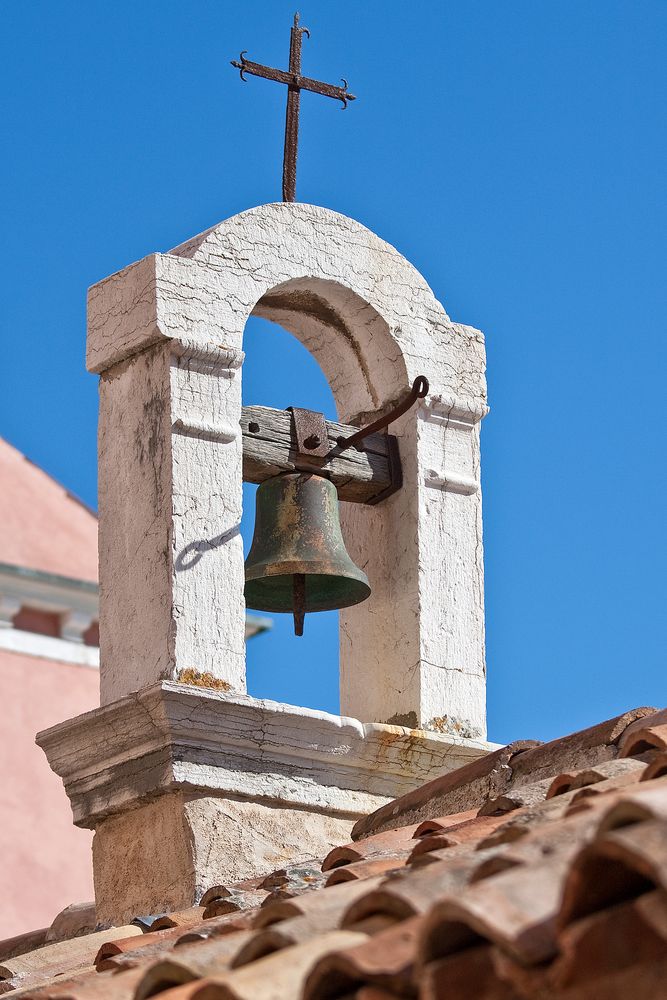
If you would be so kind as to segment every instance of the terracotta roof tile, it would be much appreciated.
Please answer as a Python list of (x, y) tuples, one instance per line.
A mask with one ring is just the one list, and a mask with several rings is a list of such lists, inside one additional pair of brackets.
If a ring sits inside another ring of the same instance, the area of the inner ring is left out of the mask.
[(480, 815), (492, 816), (510, 812), (521, 808), (533, 806), (543, 802), (546, 798), (552, 779), (547, 777), (539, 781), (515, 786), (511, 784), (507, 791), (500, 795), (489, 797), (480, 810)]
[(582, 851), (572, 863), (564, 892), (560, 920), (564, 926), (580, 917), (635, 896), (640, 893), (658, 887), (667, 890), (667, 824), (659, 820), (649, 820), (604, 833), (599, 833), (594, 842)]
[(468, 846), (448, 849), (446, 859), (388, 877), (376, 888), (360, 895), (344, 914), (343, 926), (348, 926), (375, 914), (385, 914), (400, 920), (426, 912), (432, 904), (447, 894), (460, 891), (468, 884), (471, 875), (486, 857)]
[(138, 1000), (142, 1000), (159, 992), (200, 979), (223, 974), (231, 967), (231, 961), (253, 935), (253, 931), (239, 931), (235, 933), (194, 943), (172, 950), (146, 967), (137, 987), (135, 995)]
[(654, 758), (646, 767), (642, 773), (640, 779), (642, 782), (652, 780), (656, 778), (666, 776), (667, 774), (667, 753), (659, 753)]
[(572, 858), (581, 847), (593, 840), (597, 829), (597, 817), (592, 813), (587, 811), (569, 817), (558, 823), (549, 823), (536, 827), (518, 840), (508, 842), (505, 851), (493, 853), (481, 864), (471, 877), (471, 882), (478, 881), (505, 870), (521, 865), (542, 863), (546, 859), (556, 856)]
[(258, 960), (211, 982), (209, 989), (202, 995), (209, 1000), (274, 1000), (278, 998), (302, 995), (304, 982), (318, 960), (328, 953), (341, 951), (364, 941), (366, 936), (353, 931), (334, 931), (322, 935), (308, 942)]
[(281, 869), (275, 871), (262, 880), (259, 888), (270, 892), (280, 898), (289, 898), (294, 895), (315, 889), (323, 886), (325, 880), (322, 875), (322, 869), (319, 861), (314, 861), (310, 864), (304, 862)]
[(481, 807), (490, 795), (499, 794), (506, 786), (511, 774), (509, 764), (523, 752), (539, 745), (536, 741), (518, 741), (485, 756), (431, 781), (417, 789), (384, 806), (355, 824), (351, 835), (355, 841), (381, 831), (397, 829), (411, 823), (418, 824), (429, 818)]
[(432, 907), (426, 921), (419, 948), (420, 961), (427, 962), (469, 946), (480, 938), (498, 945), (525, 964), (536, 964), (550, 959), (556, 954), (557, 944), (555, 923), (567, 870), (567, 859), (559, 856), (539, 865), (520, 866), (471, 885), (465, 893), (449, 896)]
[(417, 935), (423, 923), (423, 918), (417, 917), (406, 920), (379, 933), (360, 944), (328, 954), (317, 962), (307, 979), (303, 992), (304, 1000), (325, 1000), (329, 998), (340, 997), (364, 985), (371, 985), (392, 991), (389, 995), (406, 995), (412, 992), (414, 958), (416, 950)]
[(365, 880), (376, 875), (387, 874), (403, 866), (406, 862), (408, 857), (407, 853), (402, 852), (401, 856), (378, 857), (340, 866), (332, 869), (327, 879), (326, 886), (328, 887), (350, 881)]
[[(663, 931), (667, 920), (667, 904), (663, 895), (652, 892), (631, 901), (607, 908), (572, 924), (559, 937), (560, 958), (554, 964), (550, 977), (552, 984), (561, 988), (577, 983), (593, 981), (612, 972), (638, 964), (667, 957), (667, 939)], [(658, 910), (661, 916), (656, 920), (655, 915)]]
[(205, 907), (203, 906), (195, 906), (184, 910), (162, 915), (155, 920), (150, 929), (152, 931), (156, 931), (171, 928), (188, 928), (200, 924), (203, 918)]
[(563, 795), (551, 800), (546, 800), (533, 806), (521, 808), (501, 816), (502, 822), (480, 842), (479, 849), (485, 849), (513, 842), (526, 836), (538, 827), (557, 822), (567, 816), (574, 793), (564, 793)]
[(634, 730), (632, 736), (624, 742), (621, 752), (624, 757), (634, 755), (653, 750), (663, 751), (667, 750), (667, 722), (659, 725), (644, 725)]
[(23, 985), (19, 984), (14, 988), (8, 987), (7, 996), (14, 998), (32, 998), (63, 997), (74, 996), (74, 991), (77, 990), (77, 1000), (79, 995), (79, 991), (85, 990), (90, 982), (95, 983), (98, 977), (93, 967), (75, 971), (67, 975), (50, 976), (41, 980), (37, 977), (31, 977), (27, 983), (24, 979)]
[(100, 948), (95, 957), (94, 964), (98, 971), (125, 968), (143, 963), (148, 958), (163, 951), (176, 943), (178, 937), (183, 935), (184, 929), (177, 927), (173, 927), (154, 932), (148, 932), (139, 937), (134, 936), (105, 942)]
[[(139, 1000), (159, 994), (160, 1000), (278, 1000), (284, 998), (383, 1000), (394, 997), (458, 1000), (654, 1000), (667, 995), (667, 754), (661, 749), (663, 714), (643, 708), (548, 745), (514, 744), (398, 800), (357, 825), (354, 842), (332, 851), (322, 863), (304, 862), (246, 882), (211, 887), (197, 908), (139, 919), (141, 927), (119, 928), (67, 941), (61, 953), (48, 952), (52, 944), (6, 960), (4, 988), (35, 1000)], [(5, 942), (6, 953), (27, 943)]]
[(523, 995), (519, 995), (510, 983), (499, 977), (495, 961), (494, 949), (487, 944), (482, 944), (427, 964), (421, 971), (420, 980), (420, 1000), (450, 1000), (455, 997), (459, 1000), (522, 1000)]
[(90, 969), (84, 974), (63, 980), (63, 977), (55, 978), (43, 986), (29, 991), (26, 995), (31, 1000), (134, 1000), (135, 991), (141, 974), (140, 970), (131, 970), (120, 975), (109, 972), (100, 973)]
[(261, 906), (271, 894), (268, 890), (257, 889), (253, 890), (242, 890), (229, 889), (223, 894), (207, 898), (202, 915), (203, 919), (246, 911)]
[(451, 848), (477, 843), (485, 837), (489, 836), (501, 825), (506, 821), (504, 816), (478, 816), (463, 823), (458, 823), (447, 829), (443, 827), (440, 832), (435, 832), (429, 835), (424, 835), (416, 840), (412, 851), (407, 862), (411, 864), (418, 860), (423, 860), (424, 856), (438, 851), (438, 857), (446, 861), (447, 855), (441, 852)]
[(44, 946), (32, 952), (6, 960), (0, 967), (0, 979), (15, 979), (33, 975), (45, 971), (45, 978), (76, 969), (93, 965), (96, 954), (103, 943), (116, 937), (128, 937), (132, 935), (140, 935), (141, 931), (131, 926), (120, 928), (114, 928)]
[(77, 904), (71, 904), (57, 914), (48, 930), (46, 937), (46, 942), (54, 942), (85, 934), (94, 932), (97, 925), (94, 901)]
[(348, 882), (327, 888), (323, 891), (305, 894), (286, 901), (279, 901), (261, 909), (253, 923), (254, 928), (261, 928), (277, 922), (298, 916), (316, 914), (321, 911), (334, 910), (341, 921), (346, 913), (356, 900), (364, 896), (383, 883), (382, 875), (367, 879)]
[[(339, 929), (341, 916), (337, 909), (322, 909), (299, 917), (273, 924), (255, 934), (237, 953), (231, 962), (231, 968), (239, 968), (265, 956), (292, 946), (304, 944), (323, 934)], [(352, 929), (357, 933), (365, 935), (376, 932), (378, 928), (387, 926), (388, 920), (380, 921), (376, 920), (363, 923), (356, 923)]]
[(603, 820), (603, 827), (608, 830), (630, 823), (650, 819), (656, 819), (667, 820), (667, 778), (661, 777), (647, 783), (642, 782), (630, 789), (622, 791), (611, 797)]
[(547, 793), (547, 799), (558, 795), (612, 779), (622, 778), (625, 783), (632, 783), (639, 780), (646, 767), (645, 762), (630, 758), (624, 759), (615, 759), (591, 767), (587, 767), (562, 773), (552, 780)]
[(634, 743), (637, 732), (642, 729), (647, 728), (659, 727), (667, 724), (667, 709), (653, 710), (651, 714), (646, 714), (631, 723), (625, 730), (619, 739), (620, 756), (625, 756), (628, 744)]
[(16, 956), (22, 955), (42, 946), (46, 942), (46, 938), (49, 928), (42, 928), (37, 930), (21, 934), (4, 940), (0, 942), (0, 963)]
[(414, 839), (428, 835), (438, 833), (445, 833), (467, 822), (476, 818), (480, 808), (476, 807), (459, 813), (447, 814), (443, 816), (430, 818), (417, 825), (412, 836)]
[(637, 720), (652, 715), (656, 710), (652, 708), (638, 708), (592, 727), (542, 745), (517, 756), (512, 762), (512, 787), (553, 777), (562, 772), (598, 764), (618, 756), (618, 743), (629, 726)]
[(342, 1000), (396, 1000), (397, 994), (391, 993), (384, 989), (376, 987), (364, 986)]
[(216, 937), (253, 927), (255, 921), (263, 911), (259, 908), (219, 915), (218, 917), (207, 917), (200, 923), (184, 931), (175, 942), (174, 947), (180, 947), (186, 944), (193, 943), (198, 940), (205, 940), (212, 937)]
[(406, 858), (413, 847), (413, 839), (418, 823), (395, 830), (390, 830), (365, 837), (361, 840), (334, 849), (327, 855), (322, 864), (322, 871), (327, 872), (338, 866), (387, 856), (394, 857), (403, 853)]
[(579, 789), (573, 790), (570, 799), (571, 806), (567, 813), (578, 811), (583, 808), (588, 808), (595, 804), (595, 799), (599, 798), (598, 806), (604, 807), (612, 800), (614, 793), (618, 793), (639, 783), (643, 771), (632, 773), (628, 773), (594, 784), (586, 785)]

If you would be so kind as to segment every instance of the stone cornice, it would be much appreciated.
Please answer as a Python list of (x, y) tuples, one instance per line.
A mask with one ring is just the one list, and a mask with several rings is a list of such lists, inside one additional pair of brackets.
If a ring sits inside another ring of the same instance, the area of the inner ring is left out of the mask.
[(474, 399), (457, 398), (451, 395), (439, 394), (433, 394), (423, 401), (420, 407), (420, 415), (423, 419), (448, 423), (457, 423), (473, 425), (480, 422), (489, 412), (489, 406)]
[(177, 790), (319, 810), (332, 815), (357, 817), (440, 774), (493, 750), (493, 744), (387, 725), (363, 724), (355, 720), (277, 703), (167, 681), (39, 733), (36, 740), (47, 756), (52, 769), (62, 777), (78, 826), (93, 827), (102, 818), (124, 811), (157, 796)]

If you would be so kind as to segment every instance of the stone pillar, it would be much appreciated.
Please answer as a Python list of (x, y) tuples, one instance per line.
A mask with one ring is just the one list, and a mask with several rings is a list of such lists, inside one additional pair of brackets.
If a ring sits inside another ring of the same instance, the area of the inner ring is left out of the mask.
[[(341, 612), (341, 711), (364, 719), (482, 739), (486, 734), (483, 557), (481, 510), (479, 422), (488, 410), (483, 403), (432, 393), (418, 410), (407, 414), (398, 426), (405, 487), (379, 508), (344, 503), (342, 521), (350, 555), (364, 569), (372, 583), (372, 595), (367, 604)], [(432, 379), (433, 365), (425, 362), (424, 369)]]
[[(191, 319), (186, 298), (178, 316), (184, 327), (157, 339), (156, 323), (173, 308), (173, 297), (185, 297), (183, 288), (168, 279), (169, 259), (150, 257), (91, 289), (89, 297), (89, 364), (100, 375), (99, 464), (100, 651), (101, 703), (105, 704), (164, 679), (177, 679), (184, 670), (210, 675), (231, 690), (245, 692), (243, 573), (242, 543), (239, 533), (242, 497), (240, 418), (240, 351), (218, 345), (210, 336), (204, 341), (187, 339), (187, 329)], [(103, 340), (111, 323), (115, 336)], [(119, 347), (127, 335), (132, 337), (122, 352)]]
[[(354, 221), (315, 206), (277, 203), (254, 209), (226, 221), (167, 254), (154, 254), (94, 286), (89, 293), (88, 370), (100, 373), (100, 709), (38, 735), (53, 769), (62, 776), (79, 825), (95, 828), (94, 861), (98, 918), (107, 920), (191, 905), (212, 882), (256, 875), (287, 861), (324, 854), (332, 842), (345, 840), (355, 818), (435, 776), (485, 753), (485, 690), (479, 422), (486, 412), (484, 339), (478, 331), (452, 322), (421, 276), (398, 252)], [(368, 574), (373, 596), (341, 614), (341, 718), (249, 698), (245, 695), (243, 559), (239, 529), (242, 495), (241, 376), (243, 332), (250, 314), (271, 318), (298, 337), (320, 364), (332, 387), (342, 422), (360, 425), (393, 407), (420, 374), (430, 379), (430, 396), (391, 428), (399, 440), (403, 485), (398, 492), (374, 508), (343, 503), (341, 517), (350, 555)], [(173, 856), (151, 846), (156, 825), (168, 832)], [(251, 851), (241, 832), (250, 825), (259, 846)]]

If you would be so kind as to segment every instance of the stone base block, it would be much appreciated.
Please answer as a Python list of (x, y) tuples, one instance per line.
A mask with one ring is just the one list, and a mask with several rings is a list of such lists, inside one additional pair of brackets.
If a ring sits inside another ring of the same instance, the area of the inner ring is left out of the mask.
[(358, 720), (167, 681), (49, 729), (36, 737), (55, 772), (62, 776), (77, 825), (95, 829), (93, 855), (98, 919), (126, 922), (135, 916), (191, 906), (210, 886), (268, 873), (290, 862), (324, 857), (332, 846), (348, 842), (353, 822), (397, 797), (496, 748), (487, 742), (381, 724), (361, 724)]
[(93, 842), (93, 860), (97, 917), (99, 922), (129, 923), (135, 916), (182, 909), (197, 904), (209, 887), (263, 875), (288, 864), (325, 856), (332, 847), (349, 840), (353, 821), (306, 810), (212, 797), (196, 798), (175, 792), (123, 814), (110, 817), (98, 825)]

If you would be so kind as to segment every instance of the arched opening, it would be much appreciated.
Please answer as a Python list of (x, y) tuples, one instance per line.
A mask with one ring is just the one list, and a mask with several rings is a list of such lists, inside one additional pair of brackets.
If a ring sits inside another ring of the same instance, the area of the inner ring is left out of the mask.
[[(291, 615), (270, 615), (272, 627), (247, 643), (247, 685), (249, 695), (339, 713), (339, 667), (338, 612), (332, 611), (307, 616), (304, 635), (296, 638)], [(281, 409), (295, 405), (322, 412), (328, 419), (337, 420), (335, 401), (327, 379), (312, 354), (292, 335), (276, 323), (251, 315), (244, 331), (243, 405), (261, 405)], [(254, 529), (256, 484), (244, 483), (241, 529), (245, 557), (250, 546)]]
[[(267, 291), (255, 305), (244, 330), (243, 405), (261, 405), (284, 409), (291, 405), (320, 411), (329, 419), (355, 424), (391, 405), (403, 389), (407, 379), (404, 360), (386, 322), (372, 306), (348, 288), (336, 282), (306, 277), (292, 279)], [(306, 616), (304, 636), (295, 638), (291, 615), (273, 615), (273, 628), (248, 642), (246, 662), (248, 694), (338, 713), (340, 709), (339, 682), (339, 612), (320, 612)], [(246, 556), (253, 535), (256, 487), (244, 483), (242, 535)], [(365, 508), (359, 515), (370, 522), (370, 508)]]
[[(327, 418), (357, 424), (392, 404), (407, 382), (405, 363), (386, 322), (371, 305), (346, 286), (332, 281), (306, 277), (292, 279), (267, 291), (255, 305), (244, 332), (243, 405), (267, 405), (281, 410), (293, 405), (322, 412)], [(306, 616), (304, 636), (294, 637), (291, 615), (273, 615), (273, 629), (256, 637), (247, 645), (246, 674), (249, 694), (336, 713), (340, 712), (339, 612), (320, 612)], [(250, 546), (254, 524), (256, 487), (245, 483), (242, 528), (245, 556)], [(359, 551), (359, 539), (366, 531), (357, 529), (352, 539), (345, 531), (346, 507), (359, 508), (358, 504), (342, 504), (341, 515), (346, 543), (351, 544), (350, 555), (368, 559), (368, 552)], [(367, 524), (372, 538), (370, 507), (353, 512)]]

